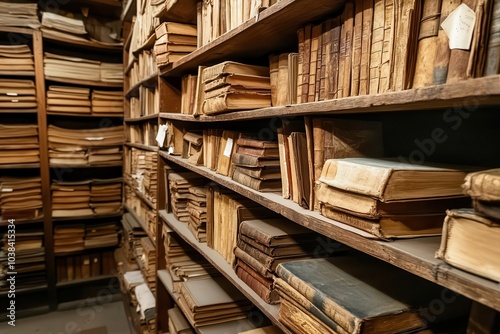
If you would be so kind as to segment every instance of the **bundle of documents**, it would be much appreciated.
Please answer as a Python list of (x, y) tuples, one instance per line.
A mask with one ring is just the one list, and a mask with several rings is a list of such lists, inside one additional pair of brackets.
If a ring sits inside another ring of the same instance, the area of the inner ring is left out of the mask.
[(126, 173), (124, 175), (129, 184), (146, 198), (154, 205), (156, 202), (157, 176), (156, 168), (157, 158), (156, 152), (152, 152), (131, 148), (130, 151), (130, 160), (131, 170), (130, 174)]
[(26, 45), (16, 45), (0, 45), (0, 72), (6, 75), (10, 74), (15, 75), (34, 75), (34, 65), (33, 54), (30, 48)]
[(141, 242), (143, 253), (140, 259), (142, 266), (142, 271), (148, 285), (153, 293), (156, 289), (156, 273), (155, 269), (156, 259), (156, 250), (154, 245), (149, 237), (141, 237)]
[(0, 212), (2, 220), (13, 219), (33, 219), (40, 218), (42, 215), (41, 177), (0, 177)]
[(103, 247), (114, 246), (118, 244), (117, 226), (115, 222), (103, 222), (101, 223), (87, 223), (85, 227), (85, 236), (84, 245), (85, 249)]
[(123, 101), (123, 92), (119, 91), (113, 91), (93, 90), (92, 93), (91, 103), (92, 113), (99, 114), (115, 114), (119, 116), (123, 115), (124, 110)]
[[(142, 246), (140, 240), (148, 235), (142, 228), (139, 222), (134, 219), (133, 215), (129, 213), (125, 213), (122, 218), (123, 234), (124, 242), (125, 246), (124, 248), (126, 257), (128, 261), (135, 261), (135, 254), (137, 253), (140, 257), (142, 254)], [(136, 249), (141, 249), (136, 252), (135, 252)]]
[(82, 113), (87, 114), (91, 113), (91, 104), (89, 99), (90, 93), (90, 89), (88, 88), (67, 86), (56, 86), (52, 85), (48, 87), (47, 96), (47, 112), (75, 113), (79, 114)]
[(122, 178), (118, 178), (112, 179), (95, 180), (91, 183), (90, 196), (90, 206), (93, 210), (95, 214), (112, 214), (119, 213), (122, 208)]
[(83, 35), (87, 34), (83, 20), (68, 17), (54, 13), (48, 12), (43, 12), (41, 24), (42, 24), (42, 31), (49, 31), (54, 30), (68, 34), (79, 35)]
[(240, 63), (230, 61), (226, 61), (203, 69), (201, 79), (204, 86), (204, 99), (202, 107), (203, 113), (210, 114), (239, 110), (263, 108), (271, 106), (271, 97), (270, 74), (269, 67), (259, 66)]
[(49, 53), (46, 52), (44, 59), (44, 69), (46, 78), (78, 80), (85, 81), (90, 81), (100, 83), (123, 83), (123, 68), (122, 64), (109, 63), (76, 57), (67, 56)]
[(12, 26), (29, 27), (37, 30), (40, 26), (40, 22), (37, 15), (37, 11), (38, 3), (25, 3), (6, 1), (0, 1), (0, 26)]
[(169, 184), (170, 198), (173, 212), (176, 219), (183, 222), (189, 222), (188, 203), (188, 198), (190, 197), (189, 188), (193, 186), (201, 186), (207, 183), (206, 179), (197, 174), (193, 172), (184, 172), (180, 173), (170, 173), (168, 177)]
[(187, 208), (189, 215), (188, 227), (191, 232), (196, 238), (200, 242), (206, 242), (206, 232), (207, 210), (207, 201), (206, 196), (207, 192), (207, 188), (203, 187), (193, 187), (195, 186), (189, 188), (189, 195), (188, 199)]
[(0, 110), (10, 110), (22, 112), (22, 111), (37, 112), (36, 92), (35, 85), (32, 80), (6, 79), (0, 79)]
[(195, 277), (199, 277), (209, 275), (217, 275), (218, 271), (198, 252), (188, 244), (164, 223), (162, 232), (165, 249), (165, 254), (166, 266), (174, 282), (174, 289), (175, 287), (175, 282), (177, 282)]
[(156, 40), (154, 48), (157, 66), (160, 68), (177, 61), (197, 49), (197, 29), (195, 25), (172, 22), (164, 22), (156, 28), (155, 35), (156, 33)]
[(0, 165), (5, 164), (22, 164), (39, 163), (39, 154), (38, 131), (37, 125), (6, 125), (0, 124)]
[(78, 251), (85, 249), (85, 244), (84, 240), (85, 236), (85, 224), (73, 224), (69, 225), (56, 225), (54, 228), (54, 253), (62, 253)]
[(76, 165), (113, 165), (122, 161), (121, 146), (123, 143), (123, 126), (116, 126), (104, 128), (84, 129), (69, 129), (57, 127), (53, 125), (49, 125), (48, 130), (49, 156), (51, 164)]

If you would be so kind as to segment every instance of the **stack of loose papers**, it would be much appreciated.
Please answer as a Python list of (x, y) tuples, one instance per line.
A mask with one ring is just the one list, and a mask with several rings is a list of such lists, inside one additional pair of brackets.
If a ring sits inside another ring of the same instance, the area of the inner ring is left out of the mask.
[(119, 116), (123, 115), (124, 110), (123, 99), (123, 91), (114, 91), (92, 90), (92, 96), (91, 101), (92, 113), (99, 114), (115, 114)]
[(122, 178), (115, 178), (117, 179), (94, 180), (92, 181), (90, 195), (90, 205), (96, 214), (111, 214), (120, 212), (122, 208), (122, 191)]
[(27, 112), (37, 112), (36, 92), (34, 82), (30, 80), (4, 79), (0, 79), (0, 110), (12, 110), (18, 112), (26, 111)]
[(100, 65), (100, 72), (101, 80), (102, 82), (115, 83), (122, 83), (123, 81), (123, 64), (121, 63), (106, 63), (102, 62)]
[(163, 67), (170, 63), (176, 62), (183, 57), (196, 50), (197, 46), (197, 29), (195, 25), (172, 22), (165, 22), (156, 28), (155, 35), (156, 33), (156, 40), (154, 49), (156, 56), (156, 62), (158, 67)]
[(85, 236), (84, 245), (85, 249), (92, 248), (113, 246), (118, 244), (118, 236), (115, 222), (102, 222), (104, 223), (86, 224), (85, 230)]
[(0, 71), (2, 74), (23, 75), (34, 75), (34, 64), (32, 51), (30, 49), (27, 45), (0, 45)]
[(40, 23), (37, 14), (38, 2), (30, 3), (10, 2), (0, 1), (0, 26), (6, 26), (29, 27), (35, 29), (40, 28)]
[(39, 153), (38, 130), (37, 125), (6, 125), (0, 124), (0, 165), (7, 164), (22, 164), (39, 163)]
[(18, 177), (0, 177), (0, 213), (2, 217), (2, 220), (13, 219), (34, 219), (42, 216), (41, 178), (39, 177), (24, 178)]
[(49, 31), (54, 30), (59, 31), (70, 34), (83, 35), (87, 34), (83, 21), (78, 19), (71, 18), (49, 12), (43, 12), (42, 17), (42, 31), (49, 30)]
[(118, 163), (122, 160), (121, 147), (123, 143), (123, 126), (119, 126), (103, 128), (85, 129), (67, 129), (49, 125), (48, 129), (49, 157), (51, 164), (60, 164), (69, 166), (78, 165), (110, 165)]
[(90, 216), (94, 214), (90, 206), (90, 181), (86, 180), (87, 181), (73, 182), (54, 181), (51, 186), (52, 194), (52, 217)]
[(81, 87), (59, 86), (50, 85), (47, 94), (47, 112), (66, 113), (74, 113), (78, 114), (82, 113), (87, 114), (91, 112), (91, 106), (89, 98), (90, 94), (90, 89)]
[(83, 224), (73, 224), (69, 225), (56, 225), (54, 229), (54, 253), (63, 253), (70, 252), (79, 251), (84, 249), (85, 225)]

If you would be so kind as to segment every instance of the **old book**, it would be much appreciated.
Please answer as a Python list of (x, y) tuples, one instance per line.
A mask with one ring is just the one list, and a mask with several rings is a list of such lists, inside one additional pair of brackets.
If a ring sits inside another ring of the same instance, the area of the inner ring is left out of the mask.
[(241, 222), (239, 234), (246, 236), (267, 247), (288, 246), (295, 245), (301, 242), (305, 242), (312, 241), (317, 239), (317, 234), (308, 229), (285, 219), (253, 219), (251, 220), (246, 220)]
[[(452, 49), (450, 54), (450, 58), (446, 83), (454, 83), (463, 80), (467, 79), (467, 70), (472, 49), (470, 48), (466, 50), (458, 49)], [(477, 5), (480, 0), (462, 0), (462, 4), (466, 5), (473, 10), (476, 10)], [(481, 22), (476, 22), (476, 31), (480, 23)], [(471, 47), (475, 46), (473, 43)]]
[(374, 8), (373, 0), (363, 0), (363, 13), (362, 17), (363, 21), (362, 31), (360, 73), (359, 86), (359, 90), (358, 95), (364, 95), (368, 94), (369, 90), (370, 76), (370, 60), (372, 41), (373, 16), (373, 12)]
[(281, 174), (279, 166), (267, 167), (248, 167), (235, 165), (233, 168), (241, 173), (245, 174), (254, 178), (262, 180), (281, 179)]
[(273, 179), (263, 180), (254, 178), (239, 171), (236, 168), (233, 172), (232, 179), (237, 182), (258, 191), (265, 192), (277, 192), (281, 191), (281, 179)]
[(238, 166), (247, 167), (275, 167), (279, 166), (280, 161), (273, 157), (269, 158), (267, 157), (257, 156), (239, 153), (240, 152), (235, 152), (232, 156), (232, 163)]
[(270, 326), (261, 327), (256, 329), (249, 330), (247, 331), (237, 333), (239, 334), (281, 334), (283, 333), (278, 327), (274, 325), (270, 325)]
[(493, 8), (491, 20), (491, 27), (489, 33), (488, 49), (487, 53), (486, 62), (484, 73), (484, 76), (494, 75), (500, 73), (500, 1), (494, 0), (493, 3)]
[(248, 155), (257, 157), (270, 158), (278, 159), (279, 157), (279, 152), (278, 147), (260, 147), (242, 146), (238, 144), (238, 147), (236, 152), (244, 155)]
[(446, 164), (434, 164), (428, 163), (421, 165), (414, 165), (397, 161), (393, 159), (359, 158), (347, 158), (345, 159), (331, 159), (326, 162), (319, 181), (333, 187), (355, 193), (373, 197), (382, 201), (404, 200), (424, 198), (431, 198), (451, 196), (458, 196), (462, 194), (461, 184), (468, 171), (477, 170), (477, 168), (466, 166)]
[(271, 90), (272, 94), (272, 89), (271, 80), (269, 76), (262, 76), (239, 74), (224, 74), (204, 85), (205, 91), (211, 91), (211, 90), (226, 86), (230, 86), (235, 87), (242, 90)]
[(382, 55), (384, 47), (385, 23), (385, 0), (374, 0), (372, 40), (370, 59), (370, 66), (369, 81), (370, 83), (369, 94), (375, 94), (379, 93), (381, 69), (382, 63)]
[(269, 67), (271, 88), (271, 97), (272, 103), (271, 101), (272, 106), (278, 106), (278, 95), (279, 79), (278, 75), (279, 67), (279, 59), (280, 55), (278, 54), (274, 54), (269, 56)]
[(323, 47), (324, 45), (323, 40), (324, 30), (326, 26), (324, 21), (320, 25), (321, 27), (318, 38), (318, 44), (317, 55), (315, 65), (315, 78), (314, 91), (312, 101), (319, 101), (321, 89), (321, 81), (326, 79), (321, 76), (321, 70), (323, 66)]
[(393, 0), (385, 0), (384, 19), (384, 34), (382, 48), (380, 72), (378, 93), (383, 93), (390, 90), (390, 78), (393, 64), (392, 60), (394, 49), (396, 25), (396, 16), (397, 2)]
[(461, 4), (461, 0), (449, 0), (447, 1), (442, 1), (440, 22), (438, 35), (437, 42), (437, 48), (435, 61), (433, 73), (433, 85), (443, 84), (446, 83), (447, 78), (448, 74), (448, 69), (450, 58), (451, 51), (449, 47), (449, 38), (444, 30), (441, 25), (447, 18), (451, 12), (452, 12)]
[(194, 116), (198, 116), (202, 114), (203, 113), (202, 108), (203, 110), (203, 102), (205, 99), (204, 95), (205, 89), (205, 85), (202, 79), (202, 73), (206, 66), (198, 66), (198, 72), (196, 85), (195, 96), (194, 104), (193, 109), (193, 114)]
[(279, 154), (279, 161), (280, 171), (282, 182), (282, 196), (287, 199), (290, 197), (289, 186), (290, 181), (288, 177), (287, 164), (288, 166), (289, 162), (287, 158), (287, 154), (285, 146), (285, 140), (287, 141), (283, 133), (283, 128), (281, 127), (277, 129), (278, 146)]
[(500, 220), (500, 201), (483, 201), (476, 198), (475, 200), (473, 197), (472, 201), (472, 205), (475, 211), (491, 219), (496, 220)]
[(209, 99), (205, 99), (202, 109), (204, 114), (215, 114), (230, 111), (244, 110), (271, 107), (271, 94), (266, 92), (238, 91), (234, 91), (232, 92), (228, 92)]
[(469, 62), (467, 68), (467, 78), (483, 77), (487, 59), (487, 46), (489, 39), (489, 34), (491, 26), (492, 13), (493, 9), (493, 0), (482, 0), (479, 1), (475, 10), (476, 13), (477, 27), (474, 31), (471, 49), (471, 54), (469, 58)]
[(352, 73), (351, 91), (351, 95), (354, 96), (360, 95), (359, 94), (360, 74), (361, 68), (362, 46), (363, 28), (363, 0), (356, 0), (355, 3), (353, 39)]
[(302, 82), (299, 82), (300, 89), (301, 93), (300, 98), (301, 103), (309, 102), (308, 101), (310, 81), (310, 71), (312, 52), (311, 43), (312, 45), (312, 33), (313, 25), (309, 24), (304, 26), (304, 50), (302, 66)]
[(353, 256), (332, 257), (328, 259), (311, 259), (288, 262), (279, 265), (276, 272), (279, 277), (306, 298), (337, 325), (342, 330), (348, 333), (391, 333), (402, 332), (425, 327), (430, 323), (434, 323), (466, 314), (470, 306), (470, 302), (465, 298), (459, 298), (444, 311), (433, 319), (424, 316), (424, 311), (428, 309), (431, 301), (441, 295), (442, 288), (426, 280), (413, 275), (390, 264), (376, 260), (364, 254)]
[(423, 87), (433, 85), (434, 68), (436, 61), (437, 52), (439, 45), (438, 40), (439, 26), (441, 15), (441, 0), (436, 1), (430, 0), (426, 0), (423, 5), (422, 18), (420, 24), (420, 30), (418, 38), (418, 51), (417, 60), (413, 82), (413, 88)]
[(286, 53), (279, 56), (278, 67), (277, 104), (278, 106), (282, 105), (286, 105), (296, 103), (296, 98), (294, 93), (297, 88), (296, 71), (297, 73), (297, 61), (296, 63), (297, 53)]
[(305, 133), (301, 132), (292, 132), (290, 137), (291, 141), (290, 149), (293, 150), (292, 159), (290, 160), (291, 168), (295, 169), (297, 180), (297, 197), (293, 198), (295, 202), (306, 209), (310, 208), (310, 195), (311, 189), (309, 163), (307, 156), (302, 153), (307, 151), (307, 142)]
[(219, 152), (219, 157), (217, 163), (217, 173), (227, 176), (232, 175), (233, 165), (231, 162), (232, 155), (236, 152), (236, 141), (239, 135), (239, 132), (233, 131), (225, 130), (222, 135), (220, 143)]
[[(322, 24), (318, 24), (313, 26), (312, 25), (311, 34), (310, 53), (309, 68), (308, 72), (309, 74), (307, 102), (315, 102), (316, 75), (317, 65), (318, 59), (318, 55), (321, 54), (320, 47), (319, 49), (321, 43), (320, 39), (322, 34)], [(321, 59), (318, 60), (321, 62)]]
[(195, 25), (185, 24), (186, 23), (168, 22), (164, 22), (157, 27), (156, 26), (155, 32), (157, 39), (167, 34), (175, 34), (191, 36), (197, 36), (197, 30)]
[[(497, 221), (493, 221), (471, 209), (447, 210), (447, 216), (444, 223), (441, 244), (436, 256), (453, 266), (486, 278), (495, 281), (499, 281), (500, 277), (499, 273), (500, 263), (498, 256), (491, 250), (491, 246), (500, 240), (500, 225)], [(474, 252), (467, 251), (467, 247), (473, 247)]]
[(305, 27), (303, 27), (298, 29), (297, 33), (298, 43), (297, 69), (297, 88), (295, 93), (296, 99), (296, 103), (303, 103), (302, 98), (302, 92), (303, 72), (303, 68), (305, 48)]
[(500, 191), (498, 187), (500, 180), (500, 169), (491, 169), (467, 174), (464, 181), (463, 188), (464, 193), (470, 196), (474, 199), (477, 199), (483, 201), (500, 202)]
[[(380, 122), (340, 119), (314, 117), (312, 120), (313, 133), (312, 146), (313, 157), (312, 159), (314, 168), (311, 171), (314, 182), (311, 186), (313, 190), (321, 175), (321, 172), (326, 161), (333, 158), (362, 157), (379, 157), (383, 156), (383, 149), (382, 126)], [(318, 208), (317, 202), (313, 199), (315, 208)]]
[(241, 74), (261, 76), (269, 76), (269, 68), (264, 66), (251, 65), (247, 64), (239, 63), (231, 61), (227, 61), (222, 63), (205, 68), (202, 73), (202, 80), (206, 83), (217, 78), (222, 74)]
[(348, 1), (345, 6), (341, 17), (342, 23), (339, 54), (339, 83), (337, 93), (337, 98), (347, 97), (350, 96), (351, 77), (352, 69), (353, 38), (354, 26), (354, 4)]
[(271, 304), (275, 304), (279, 302), (279, 297), (277, 293), (273, 287), (273, 280), (261, 276), (255, 271), (250, 267), (243, 262), (239, 260), (236, 265), (235, 270), (237, 276), (263, 299), (266, 303)]

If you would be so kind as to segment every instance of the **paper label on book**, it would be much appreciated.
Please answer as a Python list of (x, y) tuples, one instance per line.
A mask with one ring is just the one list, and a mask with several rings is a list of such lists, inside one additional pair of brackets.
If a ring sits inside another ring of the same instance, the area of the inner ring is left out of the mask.
[(231, 154), (233, 146), (233, 140), (232, 138), (228, 138), (226, 144), (223, 154), (225, 156), (229, 158), (231, 157)]
[(157, 143), (159, 147), (163, 147), (166, 136), (167, 131), (168, 127), (166, 124), (160, 124), (156, 138)]
[(472, 39), (476, 21), (476, 14), (472, 9), (465, 4), (461, 4), (451, 13), (441, 25), (449, 39), (449, 45), (450, 49), (457, 49), (470, 50)]
[(6, 93), (7, 96), (18, 96), (18, 94), (14, 92), (10, 93)]
[(1, 188), (1, 192), (13, 192), (13, 189), (11, 188)]

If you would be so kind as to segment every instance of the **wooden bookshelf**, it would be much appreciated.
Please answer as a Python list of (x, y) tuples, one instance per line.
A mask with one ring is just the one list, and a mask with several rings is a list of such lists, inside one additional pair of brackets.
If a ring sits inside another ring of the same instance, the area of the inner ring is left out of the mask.
[(128, 142), (124, 144), (129, 147), (132, 147), (144, 150), (155, 152), (159, 151), (159, 148), (156, 146), (152, 146), (143, 144), (135, 143), (130, 143)]
[(264, 301), (249, 287), (237, 276), (230, 264), (216, 251), (210, 248), (204, 243), (199, 243), (188, 229), (187, 224), (176, 220), (172, 214), (160, 209), (159, 214), (161, 219), (189, 244), (201, 254), (220, 272), (230, 281), (255, 305), (276, 325), (283, 331), (286, 333), (292, 333), (282, 324), (278, 321), (278, 314), (279, 306), (268, 304)]
[(4, 26), (0, 27), (0, 33), (10, 33), (24, 35), (28, 36), (32, 36), (34, 31), (34, 30), (30, 28), (18, 27), (13, 27)]
[(441, 260), (435, 259), (435, 252), (439, 249), (440, 237), (430, 237), (401, 240), (390, 242), (373, 240), (371, 235), (348, 225), (332, 220), (321, 215), (317, 212), (304, 209), (294, 202), (283, 198), (280, 194), (259, 192), (240, 184), (205, 167), (195, 166), (189, 163), (184, 159), (166, 154), (166, 152), (161, 151), (160, 156), (179, 165), (197, 173), (270, 209), (299, 224), (346, 245), (371, 255), (433, 282), (441, 285), (500, 311), (500, 285), (491, 281), (452, 267), (448, 265)]
[(150, 114), (152, 115), (147, 115), (139, 117), (133, 118), (125, 118), (124, 121), (126, 123), (138, 123), (150, 120), (154, 120), (158, 118), (158, 114)]
[(45, 76), (45, 79), (49, 81), (57, 82), (62, 83), (80, 85), (84, 86), (101, 87), (109, 87), (120, 88), (124, 85), (121, 83), (109, 82), (105, 82), (75, 79), (63, 78), (49, 76)]
[(54, 34), (49, 31), (42, 31), (42, 35), (45, 40), (59, 44), (66, 45), (71, 45), (88, 49), (95, 51), (101, 50), (106, 51), (113, 51), (120, 52), (123, 48), (123, 43), (106, 43), (93, 40), (88, 40), (84, 38), (73, 38), (69, 36), (68, 37)]
[(83, 165), (81, 164), (77, 165), (65, 164), (50, 164), (50, 168), (62, 168), (60, 169), (69, 168), (97, 168), (116, 167), (120, 167), (124, 164), (120, 161), (121, 162), (117, 162), (102, 164), (87, 164)]
[(138, 97), (139, 95), (139, 88), (142, 86), (150, 88), (154, 88), (157, 86), (158, 82), (158, 73), (154, 73), (143, 79), (134, 85), (125, 93), (125, 97), (127, 98), (134, 97)]

